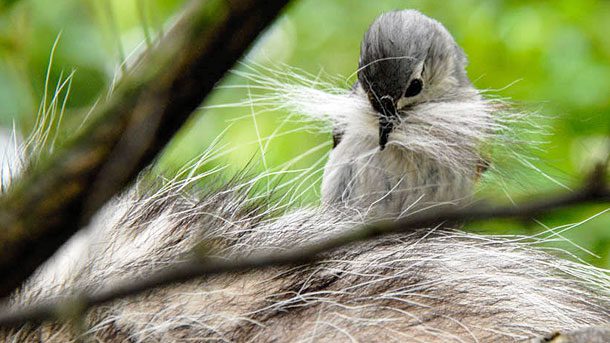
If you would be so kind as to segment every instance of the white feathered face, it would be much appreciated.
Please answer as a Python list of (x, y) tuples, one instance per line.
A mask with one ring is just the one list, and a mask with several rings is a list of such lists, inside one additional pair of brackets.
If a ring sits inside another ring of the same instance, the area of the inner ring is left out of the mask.
[(394, 126), (401, 112), (416, 104), (436, 101), (459, 100), (460, 88), (471, 87), (465, 72), (466, 58), (449, 33), (441, 24), (416, 11), (406, 10), (383, 14), (374, 22), (366, 33), (362, 43), (358, 75), (358, 81), (379, 117), (379, 127), (380, 147), (383, 149)]

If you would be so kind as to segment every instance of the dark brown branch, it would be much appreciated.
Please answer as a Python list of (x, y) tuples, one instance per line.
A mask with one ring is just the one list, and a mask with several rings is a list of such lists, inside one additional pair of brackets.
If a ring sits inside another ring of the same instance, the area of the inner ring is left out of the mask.
[(0, 327), (17, 327), (26, 323), (36, 324), (61, 317), (62, 309), (76, 307), (83, 310), (124, 297), (136, 295), (154, 288), (218, 274), (242, 272), (280, 266), (293, 266), (314, 262), (322, 258), (325, 253), (344, 246), (386, 235), (410, 231), (414, 228), (432, 227), (442, 223), (452, 223), (476, 220), (511, 218), (529, 218), (555, 210), (571, 206), (589, 203), (610, 203), (610, 191), (604, 181), (604, 167), (599, 167), (595, 171), (589, 181), (577, 191), (545, 198), (515, 206), (492, 206), (480, 202), (464, 208), (446, 208), (424, 211), (398, 221), (378, 223), (345, 232), (327, 240), (284, 252), (255, 256), (234, 260), (213, 259), (188, 261), (166, 268), (149, 278), (138, 280), (127, 280), (106, 290), (91, 294), (83, 294), (68, 301), (64, 300), (51, 302), (0, 314)]
[(75, 232), (90, 219), (91, 215), (110, 198), (126, 186), (159, 152), (209, 93), (226, 72), (244, 52), (258, 35), (276, 16), (288, 0), (211, 0), (191, 2), (185, 15), (157, 47), (146, 54), (136, 68), (124, 77), (108, 103), (96, 110), (88, 127), (58, 153), (35, 167), (7, 194), (0, 199), (0, 297), (7, 296), (26, 279)]

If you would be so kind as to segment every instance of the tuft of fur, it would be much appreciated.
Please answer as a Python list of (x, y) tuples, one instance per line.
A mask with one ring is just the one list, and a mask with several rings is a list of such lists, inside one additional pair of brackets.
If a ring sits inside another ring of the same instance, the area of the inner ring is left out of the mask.
[(301, 118), (312, 128), (329, 132), (334, 128), (342, 133), (341, 142), (330, 154), (328, 163), (325, 168), (322, 190), (322, 200), (327, 203), (339, 203), (343, 206), (357, 207), (372, 217), (401, 217), (415, 210), (444, 203), (462, 203), (469, 200), (474, 191), (474, 185), (482, 169), (495, 166), (489, 155), (492, 148), (495, 155), (516, 160), (524, 159), (517, 151), (522, 143), (515, 132), (515, 127), (525, 121), (526, 114), (507, 110), (507, 106), (499, 100), (485, 99), (476, 89), (469, 87), (463, 91), (468, 94), (459, 100), (454, 99), (422, 102), (401, 111), (400, 121), (395, 124), (385, 150), (380, 151), (378, 114), (359, 83), (351, 90), (334, 86), (318, 77), (289, 69), (281, 71), (250, 64), (235, 73), (252, 83), (248, 88), (264, 92), (250, 100), (250, 104), (274, 110), (285, 110), (294, 118)]
[(23, 160), (22, 141), (20, 135), (18, 135), (14, 129), (11, 131), (0, 128), (0, 195), (6, 191), (9, 188), (12, 181), (16, 176), (20, 174), (23, 167)]

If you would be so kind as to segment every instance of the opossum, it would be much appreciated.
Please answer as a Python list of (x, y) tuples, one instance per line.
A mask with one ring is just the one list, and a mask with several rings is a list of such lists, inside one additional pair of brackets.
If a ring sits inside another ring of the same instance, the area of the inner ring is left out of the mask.
[[(0, 329), (3, 341), (26, 342), (64, 342), (87, 336), (101, 342), (266, 341), (308, 341), (495, 342), (527, 340), (559, 331), (565, 332), (608, 323), (610, 319), (610, 275), (607, 271), (554, 256), (535, 246), (539, 241), (525, 237), (502, 238), (472, 234), (440, 226), (365, 242), (326, 254), (322, 261), (311, 265), (221, 276), (193, 281), (153, 291), (92, 309), (83, 319), (84, 331), (75, 331), (72, 325), (56, 322), (14, 330)], [(147, 277), (159, 268), (188, 257), (192, 249), (203, 242), (211, 254), (228, 258), (263, 252), (281, 251), (325, 238), (366, 222), (366, 216), (356, 209), (325, 206), (292, 209), (282, 214), (269, 201), (251, 196), (251, 180), (245, 177), (222, 183), (210, 176), (205, 191), (191, 184), (193, 180), (169, 181), (161, 185), (141, 180), (131, 189), (108, 203), (87, 226), (68, 243), (11, 297), (9, 306), (18, 307), (54, 298), (61, 298), (82, 290), (93, 291), (109, 286), (127, 276)]]
[[(101, 342), (184, 342), (188, 341), (283, 342), (313, 341), (486, 342), (534, 341), (607, 342), (610, 336), (610, 271), (573, 261), (557, 252), (549, 253), (540, 246), (545, 238), (476, 235), (443, 224), (367, 241), (325, 253), (320, 261), (310, 264), (202, 278), (151, 291), (90, 309), (77, 323), (57, 320), (37, 326), (26, 325), (16, 329), (0, 329), (0, 339), (17, 342), (61, 342), (89, 339)], [(227, 259), (278, 252), (316, 242), (379, 218), (394, 219), (410, 215), (410, 207), (400, 203), (400, 213), (377, 211), (373, 215), (360, 203), (324, 202), (318, 206), (284, 207), (271, 193), (257, 194), (252, 185), (263, 176), (241, 174), (229, 181), (193, 172), (206, 161), (197, 161), (184, 179), (177, 177), (162, 182), (149, 170), (129, 189), (109, 202), (91, 221), (10, 297), (5, 307), (14, 308), (108, 288), (127, 277), (145, 278), (161, 268), (189, 258), (195, 250), (204, 250), (208, 255)], [(420, 127), (435, 127), (437, 131), (432, 137), (427, 130), (411, 130), (404, 148), (415, 149), (429, 160), (459, 172), (476, 164), (475, 158), (459, 158), (459, 154), (495, 139), (502, 139), (512, 116), (491, 115), (492, 104), (476, 94), (471, 102), (452, 107), (452, 117), (429, 115), (417, 117)], [(370, 111), (370, 104), (356, 101), (349, 91), (286, 84), (244, 73), (276, 91), (272, 97), (256, 99), (303, 113), (341, 116)], [(26, 155), (11, 160), (28, 161)], [(28, 149), (13, 149), (23, 155)], [(471, 137), (481, 138), (473, 144)]]

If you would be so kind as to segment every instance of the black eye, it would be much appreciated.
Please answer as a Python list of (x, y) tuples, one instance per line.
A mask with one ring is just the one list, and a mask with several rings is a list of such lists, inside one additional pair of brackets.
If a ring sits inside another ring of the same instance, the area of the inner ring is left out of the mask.
[(404, 95), (406, 97), (412, 97), (417, 95), (422, 91), (423, 85), (421, 79), (413, 79), (410, 83)]

